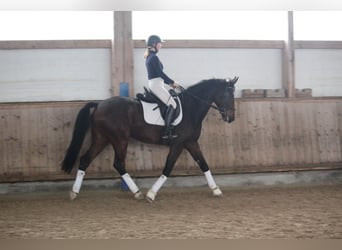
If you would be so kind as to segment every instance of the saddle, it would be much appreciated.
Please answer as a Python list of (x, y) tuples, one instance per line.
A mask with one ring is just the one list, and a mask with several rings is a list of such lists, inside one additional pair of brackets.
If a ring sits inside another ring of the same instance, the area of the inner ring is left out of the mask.
[[(144, 93), (138, 93), (136, 96), (137, 100), (142, 104), (144, 115), (145, 122), (149, 124), (156, 125), (164, 126), (165, 124), (164, 120), (165, 118), (167, 107), (156, 95), (145, 87), (144, 88)], [(177, 105), (175, 113), (175, 118), (172, 125), (177, 126), (181, 121), (183, 116), (182, 111), (181, 102), (176, 92), (172, 89), (168, 91), (172, 97), (175, 101)]]

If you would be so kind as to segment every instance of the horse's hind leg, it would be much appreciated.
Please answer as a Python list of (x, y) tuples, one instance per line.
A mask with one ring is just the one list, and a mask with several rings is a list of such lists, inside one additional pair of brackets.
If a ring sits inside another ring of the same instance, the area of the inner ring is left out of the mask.
[(130, 190), (134, 195), (135, 199), (142, 199), (144, 198), (143, 194), (139, 189), (135, 182), (134, 181), (126, 171), (125, 165), (125, 161), (127, 152), (128, 142), (128, 138), (127, 141), (122, 141), (119, 143), (113, 143), (114, 150), (115, 152), (114, 167), (118, 172), (123, 180), (127, 185)]
[(104, 148), (108, 143), (109, 142), (105, 139), (99, 136), (97, 136), (95, 140), (92, 143), (90, 147), (87, 151), (82, 157), (81, 155), (80, 161), (79, 168), (77, 172), (75, 181), (73, 185), (72, 190), (70, 193), (70, 199), (73, 200), (75, 199), (80, 191), (83, 181), (84, 175), (85, 177), (85, 172), (88, 167), (92, 161)]
[(206, 179), (209, 187), (212, 191), (214, 196), (220, 196), (222, 195), (222, 191), (220, 189), (216, 184), (206, 161), (200, 149), (198, 142), (195, 142), (191, 143), (187, 143), (186, 148), (190, 153), (193, 158), (197, 163), (203, 172)]

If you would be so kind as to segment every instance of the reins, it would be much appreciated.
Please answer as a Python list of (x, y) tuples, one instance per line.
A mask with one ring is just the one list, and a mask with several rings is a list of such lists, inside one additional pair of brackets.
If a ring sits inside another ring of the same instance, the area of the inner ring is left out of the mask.
[(182, 87), (180, 87), (181, 91), (180, 95), (181, 94), (187, 94), (195, 99), (196, 99), (212, 108), (216, 110), (220, 113), (221, 113), (221, 114), (225, 112), (225, 108), (221, 108), (206, 101), (205, 101), (199, 97), (188, 92)]

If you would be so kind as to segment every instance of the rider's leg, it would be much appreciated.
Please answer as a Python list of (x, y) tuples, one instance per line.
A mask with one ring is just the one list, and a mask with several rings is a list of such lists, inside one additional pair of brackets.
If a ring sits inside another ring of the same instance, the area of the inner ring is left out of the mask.
[(152, 92), (167, 106), (171, 105), (175, 110), (177, 107), (177, 105), (175, 101), (170, 94), (168, 90), (167, 90), (163, 81), (161, 78), (154, 78), (156, 79), (149, 80), (149, 87)]
[(168, 140), (174, 139), (178, 137), (178, 135), (172, 133), (173, 127), (171, 124), (174, 119), (174, 117), (175, 109), (170, 105), (169, 105), (166, 112), (165, 121), (165, 125), (164, 136), (163, 134), (162, 139), (170, 139)]
[(175, 101), (170, 94), (166, 88), (165, 88), (163, 80), (161, 78), (157, 78), (149, 81), (149, 87), (154, 94), (158, 96), (160, 100), (164, 102), (168, 107), (167, 111), (166, 111), (164, 135), (161, 137), (164, 139), (173, 139), (177, 137), (177, 135), (173, 135), (172, 132), (172, 127), (171, 123), (173, 122), (175, 109), (176, 109), (177, 105)]

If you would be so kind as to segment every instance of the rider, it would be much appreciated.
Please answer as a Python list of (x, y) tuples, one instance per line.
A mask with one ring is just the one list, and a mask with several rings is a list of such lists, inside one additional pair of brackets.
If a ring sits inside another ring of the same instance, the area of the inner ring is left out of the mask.
[(167, 84), (173, 88), (177, 88), (181, 86), (166, 75), (163, 70), (163, 65), (156, 54), (158, 53), (161, 48), (161, 43), (163, 42), (159, 36), (155, 35), (150, 35), (147, 41), (147, 49), (144, 55), (146, 61), (146, 65), (148, 76), (148, 82), (150, 90), (168, 107), (166, 112), (165, 121), (165, 128), (164, 135), (161, 137), (164, 139), (173, 139), (178, 137), (177, 135), (172, 133), (172, 128), (171, 124), (174, 118), (174, 115), (177, 104), (163, 84)]

